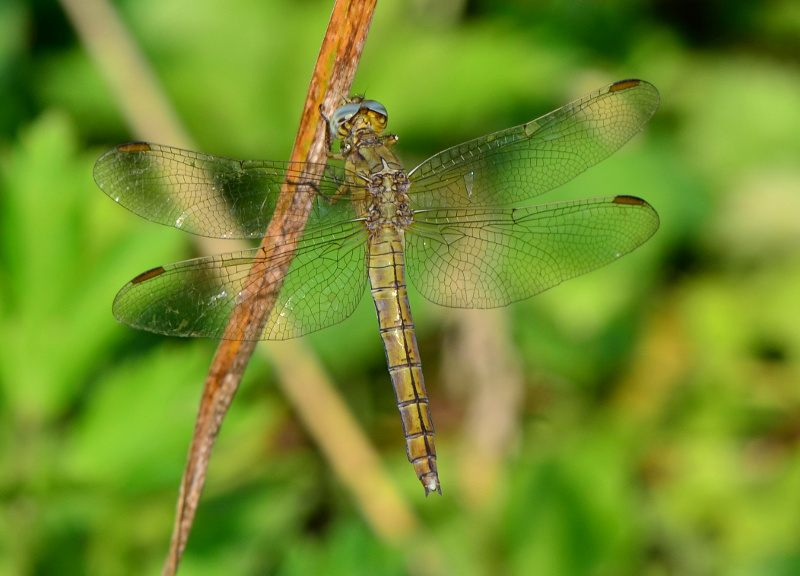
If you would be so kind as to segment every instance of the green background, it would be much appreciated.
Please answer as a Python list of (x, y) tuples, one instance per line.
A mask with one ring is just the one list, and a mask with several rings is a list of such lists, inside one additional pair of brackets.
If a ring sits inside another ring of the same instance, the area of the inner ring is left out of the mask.
[[(255, 356), (220, 436), (181, 574), (347, 574), (787, 576), (800, 573), (800, 25), (797, 0), (741, 1), (618, 0), (476, 1), (409, 0), (379, 4), (353, 89), (385, 103), (407, 167), (457, 142), (527, 121), (615, 80), (639, 76), (660, 88), (662, 106), (644, 132), (608, 160), (542, 200), (632, 193), (648, 200), (661, 214), (661, 229), (647, 244), (619, 262), (499, 312), (458, 313), (411, 296), (436, 427), (444, 496), (425, 499), (406, 457), (372, 305), (366, 297), (352, 319), (304, 339), (376, 447), (422, 533), (416, 544), (393, 545), (374, 533), (276, 385), (276, 372), (264, 356)], [(4, 0), (0, 4), (0, 575), (157, 574), (166, 552), (179, 483), (199, 396), (216, 343), (157, 337), (116, 324), (110, 310), (116, 290), (147, 268), (199, 254), (192, 236), (140, 220), (105, 197), (90, 177), (94, 161), (114, 144), (132, 140), (116, 99), (56, 1)], [(332, 2), (313, 0), (125, 0), (114, 4), (200, 150), (233, 157), (287, 159)], [(481, 431), (503, 428), (490, 459), (480, 459)], [(482, 412), (495, 388), (511, 398), (501, 414)], [(491, 350), (487, 371), (498, 376), (475, 378), (470, 362)], [(413, 560), (421, 540), (437, 562)], [(481, 484), (474, 471), (490, 472), (489, 484)]]

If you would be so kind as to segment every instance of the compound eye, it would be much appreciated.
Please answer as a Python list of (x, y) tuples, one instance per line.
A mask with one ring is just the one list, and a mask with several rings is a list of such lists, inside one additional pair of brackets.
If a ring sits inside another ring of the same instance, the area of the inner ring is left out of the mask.
[(352, 102), (343, 105), (336, 109), (330, 119), (330, 131), (332, 136), (336, 138), (343, 139), (351, 129), (351, 121), (354, 115), (359, 111), (361, 104)]
[(384, 105), (377, 101), (373, 100), (364, 100), (361, 104), (361, 108), (369, 111), (374, 113), (388, 118), (388, 113)]
[(388, 113), (384, 105), (379, 102), (372, 100), (364, 100), (361, 104), (361, 109), (365, 111), (369, 120), (369, 122), (375, 132), (380, 133), (385, 129), (388, 121)]

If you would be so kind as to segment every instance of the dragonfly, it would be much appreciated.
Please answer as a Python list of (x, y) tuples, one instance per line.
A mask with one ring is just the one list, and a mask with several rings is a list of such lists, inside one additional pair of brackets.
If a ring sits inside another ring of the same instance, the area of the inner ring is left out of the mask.
[[(398, 137), (385, 131), (389, 117), (383, 104), (360, 97), (349, 98), (328, 118), (329, 159), (325, 166), (271, 161), (242, 161), (145, 142), (126, 143), (109, 150), (96, 163), (93, 177), (103, 192), (130, 211), (156, 223), (213, 238), (261, 238), (267, 232), (285, 181), (294, 183), (307, 194), (311, 208), (303, 234), (290, 242), (291, 261), (284, 277), (255, 284), (249, 271), (271, 257), (268, 248), (288, 241), (280, 236), (266, 237), (259, 248), (193, 259), (157, 267), (136, 276), (116, 295), (112, 311), (119, 321), (132, 327), (170, 336), (244, 340), (286, 340), (326, 328), (350, 317), (369, 285), (403, 428), (407, 455), (427, 495), (441, 490), (436, 460), (434, 431), (408, 297), (406, 277), (425, 298), (441, 306), (482, 309), (504, 306), (527, 298), (614, 261), (646, 242), (660, 226), (657, 212), (644, 200), (630, 194), (531, 205), (528, 201), (559, 186), (610, 155), (643, 129), (659, 105), (659, 92), (647, 81), (632, 79), (615, 82), (532, 121), (459, 144), (434, 155), (407, 172), (392, 149)], [(250, 298), (263, 298), (268, 291), (276, 299), (262, 326), (231, 328), (228, 324), (235, 307)]]

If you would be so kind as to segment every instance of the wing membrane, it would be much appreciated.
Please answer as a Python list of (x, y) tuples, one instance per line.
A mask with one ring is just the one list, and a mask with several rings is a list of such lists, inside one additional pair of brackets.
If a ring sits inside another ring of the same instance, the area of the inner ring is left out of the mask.
[(468, 308), (489, 308), (506, 305), (532, 296), (572, 278), (605, 265), (638, 247), (654, 234), (660, 222), (655, 210), (643, 200), (628, 195), (557, 203), (512, 209), (442, 210), (423, 211), (416, 214), (411, 233), (406, 235), (407, 271), (413, 285), (428, 299), (440, 305)]
[(605, 87), (531, 122), (481, 137), (440, 152), (422, 163), (409, 174), (412, 184), (410, 195), (415, 209), (507, 206), (527, 200), (560, 186), (610, 155), (641, 130), (656, 111), (659, 101), (658, 91), (650, 84), (640, 80), (625, 80)]
[[(274, 213), (283, 181), (288, 179), (311, 193), (319, 192), (322, 197), (315, 196), (315, 206), (309, 218), (309, 226), (332, 223), (323, 198), (333, 196), (347, 175), (342, 167), (267, 161), (242, 161), (156, 144), (139, 142), (118, 146), (102, 156), (95, 165), (94, 177), (99, 187), (110, 197), (131, 211), (154, 222), (179, 228), (198, 235), (221, 238), (259, 238), (263, 236)], [(314, 172), (323, 174), (322, 180), (313, 186)]]
[[(298, 243), (288, 272), (263, 330), (249, 333), (240, 327), (238, 332), (225, 331), (238, 299), (252, 291), (247, 284), (251, 267), (262, 257), (259, 248), (175, 263), (145, 272), (127, 284), (116, 297), (113, 310), (118, 320), (133, 327), (171, 336), (188, 336), (238, 340), (280, 340), (298, 337), (340, 322), (351, 315), (366, 289), (366, 230), (361, 222), (350, 222), (307, 233)], [(252, 298), (263, 298), (277, 286), (266, 285)]]

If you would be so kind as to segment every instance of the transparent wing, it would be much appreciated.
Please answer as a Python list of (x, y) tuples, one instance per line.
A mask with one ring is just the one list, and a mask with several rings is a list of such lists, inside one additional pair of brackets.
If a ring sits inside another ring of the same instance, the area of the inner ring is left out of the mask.
[(607, 264), (638, 247), (654, 234), (660, 222), (654, 209), (643, 200), (628, 195), (539, 205), (515, 209), (439, 210), (423, 211), (415, 214), (415, 222), (406, 235), (406, 267), (411, 282), (426, 298), (440, 305), (468, 308), (488, 308), (501, 306), (530, 297), (572, 278)]
[[(259, 238), (263, 236), (274, 213), (282, 184), (286, 178), (324, 196), (333, 196), (346, 177), (342, 167), (266, 161), (242, 161), (150, 143), (136, 142), (115, 147), (100, 158), (94, 168), (94, 178), (100, 188), (110, 197), (131, 211), (149, 220), (168, 226), (173, 226), (198, 235), (221, 238)], [(332, 224), (325, 202), (317, 202), (309, 219), (309, 227), (320, 223)], [(324, 174), (321, 182), (312, 186), (315, 172)]]
[[(180, 262), (153, 269), (140, 275), (124, 286), (115, 299), (113, 311), (118, 320), (133, 327), (170, 336), (187, 336), (239, 340), (282, 340), (301, 336), (340, 322), (351, 315), (366, 289), (366, 230), (362, 222), (348, 222), (305, 234), (297, 244), (297, 249), (275, 304), (263, 329), (258, 332), (226, 332), (226, 327), (241, 293), (251, 293), (247, 284), (250, 269), (261, 257), (262, 251), (255, 249)], [(275, 289), (268, 285), (251, 297), (263, 298)]]
[(507, 206), (530, 199), (559, 186), (610, 155), (641, 130), (655, 112), (659, 103), (659, 94), (651, 84), (640, 80), (624, 80), (605, 87), (531, 122), (481, 137), (440, 152), (416, 167), (409, 175), (412, 185), (409, 193), (414, 209)]

